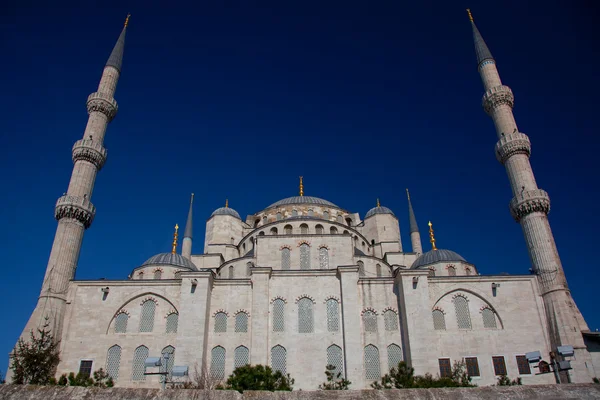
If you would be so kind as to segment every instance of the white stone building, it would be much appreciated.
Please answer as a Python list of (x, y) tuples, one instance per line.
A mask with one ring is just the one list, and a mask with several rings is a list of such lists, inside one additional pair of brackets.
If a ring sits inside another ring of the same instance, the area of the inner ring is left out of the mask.
[(478, 274), (477, 267), (453, 251), (436, 248), (431, 224), (428, 230), (432, 249), (424, 253), (413, 209), (408, 197), (411, 250), (402, 249), (400, 222), (393, 211), (378, 204), (363, 216), (318, 197), (304, 196), (301, 180), (299, 196), (286, 198), (244, 218), (227, 205), (214, 211), (207, 220), (204, 249), (192, 248), (192, 202), (183, 239), (182, 254), (177, 254), (177, 235), (172, 252), (156, 254), (131, 272), (127, 280), (74, 281), (83, 232), (92, 222), (96, 210), (90, 201), (95, 178), (105, 161), (104, 134), (117, 109), (114, 95), (121, 70), (126, 24), (104, 70), (98, 90), (88, 98), (89, 121), (83, 138), (73, 148), (74, 170), (67, 194), (59, 199), (55, 208), (58, 227), (38, 305), (24, 330), (24, 337), (48, 316), (54, 333), (61, 338), (61, 360), (57, 374), (105, 368), (122, 387), (158, 387), (161, 377), (144, 375), (144, 360), (150, 356), (171, 355), (161, 368), (168, 371), (175, 365), (206, 368), (214, 379), (226, 378), (236, 367), (247, 363), (268, 365), (293, 375), (296, 389), (317, 389), (327, 364), (334, 364), (352, 383), (352, 389), (365, 388), (403, 359), (419, 373), (446, 374), (454, 361), (464, 360), (475, 383), (483, 385), (495, 384), (498, 375), (523, 378), (523, 383), (554, 383), (553, 374), (537, 375), (523, 355), (538, 349), (545, 357), (559, 345), (574, 345), (576, 354), (568, 378), (575, 382), (588, 382), (598, 374), (598, 339), (589, 330), (570, 295), (548, 221), (549, 201), (546, 192), (537, 188), (529, 162), (530, 140), (517, 129), (512, 113), (513, 97), (509, 88), (501, 84), (493, 57), (472, 22), (480, 72), (485, 86), (484, 107), (494, 120), (499, 140), (495, 154), (507, 169), (515, 197), (511, 203), (512, 216), (521, 223), (529, 246), (534, 274), (514, 276)]

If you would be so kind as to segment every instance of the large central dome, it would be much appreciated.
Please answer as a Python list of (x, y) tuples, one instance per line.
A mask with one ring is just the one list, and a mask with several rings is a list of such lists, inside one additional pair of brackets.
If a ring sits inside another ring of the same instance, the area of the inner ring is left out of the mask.
[(294, 196), (280, 200), (275, 203), (271, 204), (268, 208), (281, 206), (295, 204), (312, 204), (324, 206), (329, 206), (339, 208), (338, 206), (326, 200), (320, 198), (309, 196)]

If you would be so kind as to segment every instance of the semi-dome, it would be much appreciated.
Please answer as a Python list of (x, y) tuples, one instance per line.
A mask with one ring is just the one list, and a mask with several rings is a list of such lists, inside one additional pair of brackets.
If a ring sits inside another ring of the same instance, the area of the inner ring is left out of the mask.
[(212, 216), (221, 215), (227, 215), (232, 216), (241, 220), (241, 218), (238, 213), (238, 212), (231, 208), (227, 207), (222, 207), (217, 209), (211, 214), (211, 218)]
[(296, 204), (311, 204), (325, 206), (329, 206), (339, 208), (337, 205), (326, 200), (317, 197), (307, 196), (295, 196), (287, 198), (278, 201), (270, 205), (268, 208)]
[(455, 252), (450, 250), (440, 249), (436, 249), (423, 254), (415, 260), (410, 269), (415, 269), (431, 264), (439, 262), (460, 262), (458, 261), (466, 262), (466, 260), (460, 255)]
[(185, 268), (196, 271), (197, 269), (195, 265), (188, 259), (179, 254), (167, 253), (161, 253), (151, 257), (142, 264), (142, 266), (155, 265), (165, 265)]
[(365, 218), (371, 217), (372, 216), (376, 214), (390, 214), (395, 216), (395, 214), (389, 208), (382, 206), (378, 206), (371, 209), (366, 213)]

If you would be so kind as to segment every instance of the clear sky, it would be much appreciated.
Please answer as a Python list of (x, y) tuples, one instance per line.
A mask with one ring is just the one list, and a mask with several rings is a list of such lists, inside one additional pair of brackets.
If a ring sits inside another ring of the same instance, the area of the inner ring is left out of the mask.
[(539, 186), (549, 192), (552, 203), (550, 220), (573, 295), (592, 330), (600, 327), (597, 299), (599, 270), (596, 252), (600, 219), (594, 208), (600, 194), (597, 161), (600, 140), (597, 134), (599, 45), (593, 34), (598, 8), (593, 2), (519, 1), (488, 2), (432, 1), (176, 2), (92, 1), (65, 3), (21, 1), (3, 5), (0, 12), (1, 146), (0, 240), (3, 256), (0, 297), (6, 308), (0, 335), (0, 369), (6, 372), (8, 355), (36, 303), (56, 227), (52, 207), (66, 190), (72, 168), (71, 145), (82, 137), (87, 118), (84, 100), (96, 89), (102, 69), (119, 34), (126, 12), (131, 12), (121, 79), (116, 94), (120, 112), (106, 132), (107, 164), (99, 174), (92, 199), (98, 210), (92, 227), (86, 231), (76, 279), (125, 279), (132, 269), (156, 253), (169, 251), (174, 223), (185, 224), (190, 192), (196, 192), (194, 253), (202, 253), (204, 222), (225, 200), (244, 217), (297, 192), (299, 174), (305, 176), (305, 194), (324, 198), (363, 216), (379, 199), (399, 216), (404, 249), (410, 249), (405, 188), (409, 187), (426, 251), (428, 219), (434, 222), (438, 247), (456, 250), (484, 274), (527, 274), (530, 263), (520, 227), (507, 211), (511, 193), (506, 173), (493, 154), (496, 138), (493, 123), (481, 108), (482, 85), (477, 72), (470, 25), (464, 10), (468, 5), (496, 61), (503, 81), (514, 90), (516, 123), (532, 139), (532, 163)]

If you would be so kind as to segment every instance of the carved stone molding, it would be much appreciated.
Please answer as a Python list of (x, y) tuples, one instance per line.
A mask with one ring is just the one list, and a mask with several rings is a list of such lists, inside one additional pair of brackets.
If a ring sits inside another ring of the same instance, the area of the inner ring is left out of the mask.
[(550, 200), (548, 194), (544, 190), (536, 189), (535, 190), (525, 191), (523, 193), (519, 194), (512, 199), (510, 203), (510, 212), (514, 219), (518, 222), (525, 216), (534, 212), (541, 212), (548, 214), (550, 210)]
[(501, 86), (497, 86), (490, 89), (484, 94), (482, 103), (485, 111), (488, 115), (491, 115), (492, 111), (497, 107), (504, 104), (509, 106), (512, 108), (514, 105), (514, 96), (511, 90), (508, 86), (502, 85)]
[(86, 103), (88, 112), (90, 114), (93, 112), (100, 112), (106, 115), (109, 123), (114, 118), (118, 110), (118, 106), (116, 100), (106, 94), (100, 92), (96, 92), (89, 95)]
[(72, 149), (72, 159), (74, 163), (79, 160), (87, 161), (95, 165), (98, 171), (102, 168), (106, 160), (107, 152), (105, 148), (97, 141), (90, 139), (83, 139), (77, 141), (74, 145)]
[(504, 135), (497, 143), (495, 147), (495, 152), (497, 160), (501, 163), (504, 164), (507, 159), (516, 154), (524, 154), (529, 157), (531, 153), (531, 144), (528, 136), (519, 132)]
[(55, 217), (58, 221), (63, 218), (71, 218), (77, 220), (83, 224), (86, 229), (90, 227), (95, 215), (96, 210), (94, 205), (86, 198), (70, 195), (64, 195), (58, 199), (55, 208)]

